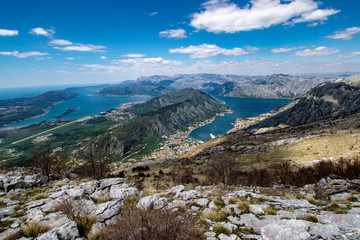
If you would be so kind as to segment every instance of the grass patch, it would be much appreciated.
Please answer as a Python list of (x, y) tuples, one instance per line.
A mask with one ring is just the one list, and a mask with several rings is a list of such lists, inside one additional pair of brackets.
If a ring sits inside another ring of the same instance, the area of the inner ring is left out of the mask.
[(251, 229), (247, 228), (239, 228), (239, 232), (240, 232), (247, 235), (253, 234), (257, 234)]
[(225, 207), (225, 203), (222, 198), (218, 197), (213, 200), (213, 201), (216, 206), (220, 208), (221, 208)]
[(206, 220), (207, 219), (217, 222), (224, 221), (226, 220), (228, 216), (232, 215), (232, 212), (226, 209), (220, 209), (222, 210), (218, 210), (212, 211), (208, 213), (204, 213), (203, 216)]
[(0, 221), (0, 232), (2, 232), (9, 228), (11, 225), (12, 223), (13, 225), (13, 221), (5, 220), (7, 221)]
[(44, 193), (39, 193), (35, 195), (32, 199), (32, 201), (34, 201), (42, 199), (48, 198), (48, 194)]
[(20, 211), (16, 211), (9, 216), (12, 218), (19, 218), (25, 215), (26, 213), (26, 211), (24, 210), (18, 210)]
[(311, 222), (318, 223), (319, 221), (317, 217), (313, 215), (306, 215), (304, 218), (304, 220)]
[(96, 199), (95, 202), (97, 204), (105, 203), (106, 202), (111, 201), (111, 197), (108, 195), (103, 195), (105, 196), (101, 196), (101, 197)]
[(222, 225), (216, 225), (214, 226), (213, 227), (213, 231), (218, 235), (222, 234), (229, 235), (232, 233)]
[(276, 215), (277, 213), (277, 209), (273, 206), (268, 206), (270, 207), (263, 208), (263, 211), (268, 215)]
[(1, 201), (0, 199), (0, 208), (3, 208), (7, 206), (2, 199)]
[(4, 240), (13, 240), (18, 239), (23, 237), (28, 238), (35, 238), (39, 236), (41, 234), (46, 232), (50, 230), (50, 228), (44, 224), (40, 223), (36, 221), (32, 221), (25, 225), (22, 225), (19, 231), (13, 233), (7, 236)]
[(228, 200), (229, 202), (229, 204), (237, 204), (238, 201), (240, 201), (236, 198), (232, 197)]
[(246, 213), (250, 213), (249, 204), (249, 202), (245, 201), (241, 201), (237, 203), (238, 207), (242, 214)]
[(336, 214), (347, 214), (347, 210), (349, 209), (342, 208), (336, 204), (332, 204), (332, 205), (328, 207), (324, 210), (329, 211), (330, 211)]

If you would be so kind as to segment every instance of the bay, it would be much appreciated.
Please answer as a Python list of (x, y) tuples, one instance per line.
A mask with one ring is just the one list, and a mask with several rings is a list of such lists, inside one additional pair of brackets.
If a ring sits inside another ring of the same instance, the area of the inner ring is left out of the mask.
[(6, 127), (20, 126), (34, 124), (45, 120), (48, 121), (54, 120), (57, 116), (61, 116), (67, 109), (75, 109), (76, 111), (69, 114), (63, 117), (64, 120), (68, 120), (75, 119), (98, 114), (105, 111), (118, 107), (126, 103), (130, 103), (139, 101), (143, 101), (148, 99), (151, 97), (131, 97), (99, 96), (93, 95), (97, 91), (76, 91), (80, 95), (65, 102), (60, 103), (49, 109), (48, 113), (42, 116), (10, 124), (9, 123)]
[(235, 126), (232, 124), (235, 123), (237, 118), (243, 118), (254, 117), (272, 110), (287, 104), (292, 100), (286, 99), (257, 99), (245, 98), (223, 97), (214, 97), (218, 100), (222, 101), (226, 103), (226, 105), (230, 106), (233, 113), (227, 113), (222, 116), (216, 117), (214, 121), (208, 124), (193, 130), (188, 137), (195, 139), (203, 141), (207, 141), (211, 139), (210, 133), (216, 136), (224, 134)]

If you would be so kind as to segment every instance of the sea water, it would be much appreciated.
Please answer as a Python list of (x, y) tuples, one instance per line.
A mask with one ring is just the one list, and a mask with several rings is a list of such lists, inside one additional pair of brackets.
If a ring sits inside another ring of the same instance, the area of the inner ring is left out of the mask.
[[(20, 126), (34, 124), (45, 120), (48, 121), (54, 120), (56, 117), (61, 116), (68, 109), (75, 109), (76, 111), (62, 117), (65, 120), (69, 120), (98, 114), (114, 108), (116, 108), (126, 103), (131, 103), (139, 101), (143, 101), (148, 99), (151, 97), (120, 97), (98, 96), (94, 95), (97, 91), (73, 91), (80, 94), (79, 96), (61, 103), (60, 103), (49, 109), (48, 113), (42, 116), (33, 118), (27, 120), (21, 121), (15, 123), (9, 124), (6, 127)], [(25, 89), (15, 91), (16, 95), (12, 98), (19, 97), (24, 97), (22, 96), (31, 97), (42, 93), (45, 91), (38, 92), (46, 88), (42, 88), (40, 89), (30, 89), (27, 93)], [(53, 90), (59, 90), (59, 86), (58, 88), (50, 89)], [(48, 87), (46, 91), (50, 90)], [(65, 89), (65, 87), (60, 89)]]
[(231, 109), (233, 113), (227, 113), (222, 116), (216, 117), (214, 121), (210, 123), (199, 128), (195, 129), (190, 133), (189, 137), (199, 140), (206, 141), (210, 140), (211, 138), (210, 134), (217, 136), (225, 133), (234, 127), (233, 123), (235, 123), (237, 118), (243, 118), (254, 117), (272, 110), (287, 104), (291, 101), (287, 99), (259, 99), (245, 98), (223, 97), (216, 97), (216, 99), (225, 102)]

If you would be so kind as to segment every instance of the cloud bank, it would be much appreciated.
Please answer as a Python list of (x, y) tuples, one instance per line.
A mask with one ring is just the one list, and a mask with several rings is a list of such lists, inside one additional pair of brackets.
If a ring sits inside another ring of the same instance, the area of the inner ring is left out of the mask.
[(244, 31), (249, 31), (257, 29), (262, 29), (281, 24), (288, 25), (292, 25), (303, 22), (309, 22), (326, 21), (329, 16), (336, 14), (341, 11), (333, 9), (319, 9), (318, 3), (312, 0), (289, 0), (285, 1), (275, 0), (251, 0), (249, 4), (241, 7), (229, 0), (209, 0), (203, 4), (204, 10), (198, 13), (193, 13), (190, 25), (200, 30), (205, 30), (209, 32), (218, 33), (223, 32), (228, 33), (232, 33)]

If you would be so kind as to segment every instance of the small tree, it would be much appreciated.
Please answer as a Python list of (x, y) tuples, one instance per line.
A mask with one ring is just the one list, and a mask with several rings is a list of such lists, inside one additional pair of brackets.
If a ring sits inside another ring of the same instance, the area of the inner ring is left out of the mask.
[(43, 175), (44, 175), (50, 178), (51, 174), (55, 174), (62, 175), (67, 171), (67, 158), (66, 156), (53, 153), (52, 147), (53, 143), (49, 141), (44, 146), (36, 148), (33, 153), (33, 156), (30, 161), (30, 166), (33, 166), (41, 169)]
[(90, 141), (89, 145), (88, 146), (84, 151), (82, 155), (86, 162), (85, 162), (84, 166), (87, 171), (87, 172), (93, 179), (97, 179), (98, 180), (104, 177), (109, 172), (111, 160), (106, 155), (103, 151), (98, 150), (95, 146), (95, 145), (94, 141)]
[(210, 160), (210, 168), (208, 172), (208, 177), (210, 181), (214, 181), (214, 183), (219, 183), (221, 182), (225, 184), (225, 185), (236, 184), (236, 179), (238, 175), (237, 165), (234, 160), (234, 159), (226, 155), (222, 154), (214, 154)]

